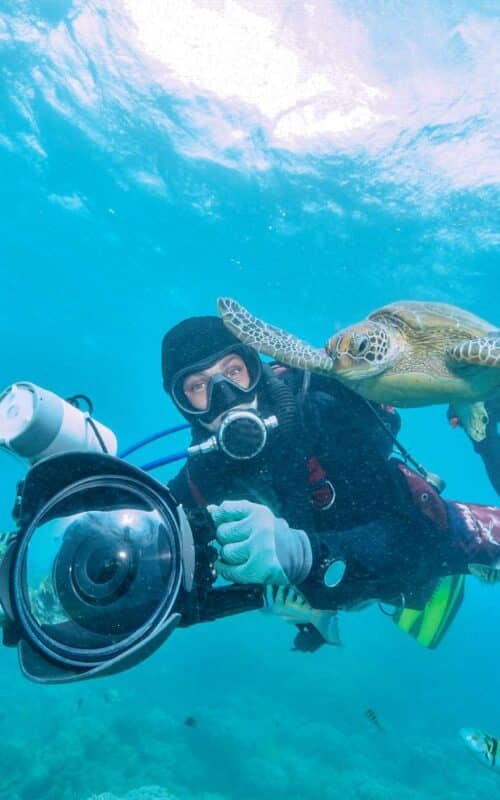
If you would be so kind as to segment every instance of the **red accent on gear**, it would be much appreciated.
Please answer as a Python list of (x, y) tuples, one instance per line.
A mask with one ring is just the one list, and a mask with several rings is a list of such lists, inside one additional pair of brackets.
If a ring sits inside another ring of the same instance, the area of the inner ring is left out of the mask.
[(308, 459), (307, 466), (309, 473), (309, 484), (311, 488), (311, 493), (314, 506), (320, 509), (325, 509), (329, 507), (334, 499), (335, 495), (332, 485), (327, 479), (327, 475), (317, 457), (313, 456)]
[(436, 490), (421, 476), (405, 464), (400, 463), (398, 466), (406, 481), (415, 505), (423, 515), (430, 519), (439, 530), (446, 530), (449, 524), (446, 506), (444, 502)]
[(198, 507), (203, 507), (207, 505), (206, 501), (199, 489), (192, 479), (188, 468), (187, 473), (187, 480), (190, 491)]

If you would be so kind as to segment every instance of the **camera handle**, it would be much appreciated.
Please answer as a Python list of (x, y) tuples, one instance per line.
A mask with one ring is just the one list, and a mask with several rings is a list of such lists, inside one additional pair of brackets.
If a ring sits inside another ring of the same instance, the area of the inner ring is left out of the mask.
[(209, 512), (204, 508), (185, 508), (184, 510), (192, 530), (196, 544), (195, 590), (187, 600), (188, 608), (184, 609), (180, 627), (186, 627), (199, 622), (206, 622), (248, 611), (259, 609), (264, 606), (263, 587), (259, 584), (250, 584), (246, 585), (234, 584), (214, 587), (217, 577), (214, 565), (218, 553), (212, 543), (215, 539), (215, 527)]

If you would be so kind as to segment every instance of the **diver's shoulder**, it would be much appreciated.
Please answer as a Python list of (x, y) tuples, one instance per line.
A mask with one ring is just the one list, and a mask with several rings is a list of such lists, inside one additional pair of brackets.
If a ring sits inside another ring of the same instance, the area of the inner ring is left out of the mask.
[(337, 379), (333, 377), (314, 374), (311, 374), (309, 387), (311, 393), (321, 393), (341, 402), (352, 403), (356, 405), (362, 405), (363, 401), (359, 394), (358, 394), (351, 389), (344, 385)]
[(332, 402), (336, 402), (351, 404), (362, 407), (365, 403), (360, 396), (352, 390), (345, 386), (336, 378), (317, 374), (301, 368), (287, 366), (276, 361), (266, 363), (266, 369), (270, 370), (271, 374), (284, 382), (293, 390), (311, 398), (322, 395), (324, 399), (330, 398)]

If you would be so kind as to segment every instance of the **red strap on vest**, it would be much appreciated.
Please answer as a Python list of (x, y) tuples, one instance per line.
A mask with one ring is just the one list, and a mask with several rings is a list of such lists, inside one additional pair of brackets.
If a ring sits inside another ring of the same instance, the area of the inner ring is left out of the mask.
[(415, 506), (419, 509), (421, 513), (433, 522), (437, 529), (446, 530), (449, 525), (447, 512), (445, 503), (434, 488), (423, 478), (405, 464), (398, 462), (398, 467), (405, 479)]
[(207, 503), (205, 499), (201, 493), (199, 489), (190, 476), (189, 469), (187, 469), (187, 480), (190, 491), (197, 505), (201, 507), (206, 507)]
[(316, 456), (313, 456), (308, 459), (307, 466), (309, 473), (309, 484), (311, 488), (311, 493), (313, 505), (320, 510), (327, 510), (332, 506), (335, 499), (335, 491), (333, 485), (328, 479), (325, 471)]

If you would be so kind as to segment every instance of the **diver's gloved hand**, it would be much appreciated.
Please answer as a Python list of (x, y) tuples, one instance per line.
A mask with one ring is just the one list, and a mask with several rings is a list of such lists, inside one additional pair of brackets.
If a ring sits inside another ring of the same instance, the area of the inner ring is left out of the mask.
[(241, 501), (225, 501), (219, 506), (207, 506), (217, 529), (216, 534), (217, 540), (222, 546), (215, 566), (218, 574), (227, 580), (237, 583), (256, 583), (282, 585), (291, 584), (300, 584), (309, 574), (312, 564), (312, 549), (305, 531), (291, 529), (285, 520), (277, 517), (264, 505), (243, 500)]

